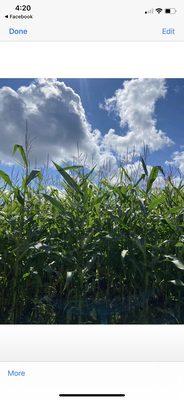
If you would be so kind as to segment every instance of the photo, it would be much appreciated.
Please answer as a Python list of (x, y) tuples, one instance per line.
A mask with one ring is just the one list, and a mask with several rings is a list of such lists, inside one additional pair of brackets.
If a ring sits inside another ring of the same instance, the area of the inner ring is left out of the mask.
[(86, 79), (50, 78), (42, 79), (0, 79), (0, 324), (184, 324), (184, 79), (146, 79), (132, 78)]

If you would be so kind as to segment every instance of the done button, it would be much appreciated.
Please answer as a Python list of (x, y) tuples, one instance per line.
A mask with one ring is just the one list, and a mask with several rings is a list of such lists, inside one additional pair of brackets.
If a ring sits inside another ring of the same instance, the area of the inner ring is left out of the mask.
[(21, 29), (9, 28), (9, 34), (12, 35), (27, 35), (28, 33), (27, 29)]

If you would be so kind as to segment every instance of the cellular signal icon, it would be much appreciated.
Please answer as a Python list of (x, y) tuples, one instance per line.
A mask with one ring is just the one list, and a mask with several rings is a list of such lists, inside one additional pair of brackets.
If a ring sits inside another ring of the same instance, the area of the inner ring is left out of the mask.
[(157, 8), (155, 9), (158, 14), (162, 13), (163, 9), (161, 8)]
[(154, 9), (152, 7), (152, 9), (145, 11), (145, 14), (154, 14)]

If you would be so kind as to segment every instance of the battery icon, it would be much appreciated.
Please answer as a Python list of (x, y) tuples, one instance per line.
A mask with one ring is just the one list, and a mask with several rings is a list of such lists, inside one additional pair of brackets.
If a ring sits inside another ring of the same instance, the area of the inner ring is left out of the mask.
[(174, 8), (166, 8), (165, 11), (166, 14), (174, 14), (178, 11)]

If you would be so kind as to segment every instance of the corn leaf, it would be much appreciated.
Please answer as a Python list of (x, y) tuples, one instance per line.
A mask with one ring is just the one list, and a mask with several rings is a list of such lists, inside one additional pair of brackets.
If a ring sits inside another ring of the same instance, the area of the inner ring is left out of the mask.
[(170, 282), (176, 286), (183, 287), (184, 287), (184, 282), (180, 280), (171, 280)]
[(66, 182), (73, 190), (81, 195), (82, 195), (82, 193), (78, 185), (74, 179), (64, 170), (66, 169), (64, 169), (54, 162), (53, 163), (58, 171), (62, 176)]
[(19, 188), (16, 187), (14, 190), (14, 193), (16, 198), (21, 205), (24, 206), (24, 201), (25, 203), (24, 198), (21, 193), (19, 189)]
[(60, 201), (54, 197), (51, 196), (47, 194), (43, 194), (44, 198), (49, 201), (52, 205), (58, 209), (63, 212), (64, 210), (64, 209)]
[(20, 152), (19, 153), (21, 156), (25, 167), (28, 167), (28, 162), (25, 151), (23, 147), (24, 146), (18, 145), (20, 144), (15, 144), (13, 150), (13, 156), (16, 152)]
[(148, 172), (147, 167), (143, 158), (142, 156), (141, 158), (141, 162), (145, 175), (148, 176)]
[(146, 193), (147, 193), (151, 190), (152, 186), (155, 181), (157, 177), (159, 172), (162, 172), (163, 174), (163, 169), (159, 166), (156, 166), (152, 167), (147, 183)]
[(28, 176), (25, 181), (25, 186), (26, 186), (33, 180), (38, 177), (41, 178), (41, 176), (42, 176), (40, 171), (38, 170), (32, 170)]
[(8, 174), (7, 175), (4, 171), (0, 170), (0, 177), (3, 181), (4, 179), (4, 182), (10, 186), (12, 186), (12, 182)]
[(174, 257), (167, 255), (166, 254), (165, 258), (172, 262), (178, 269), (183, 270), (184, 270), (184, 265), (181, 261)]

